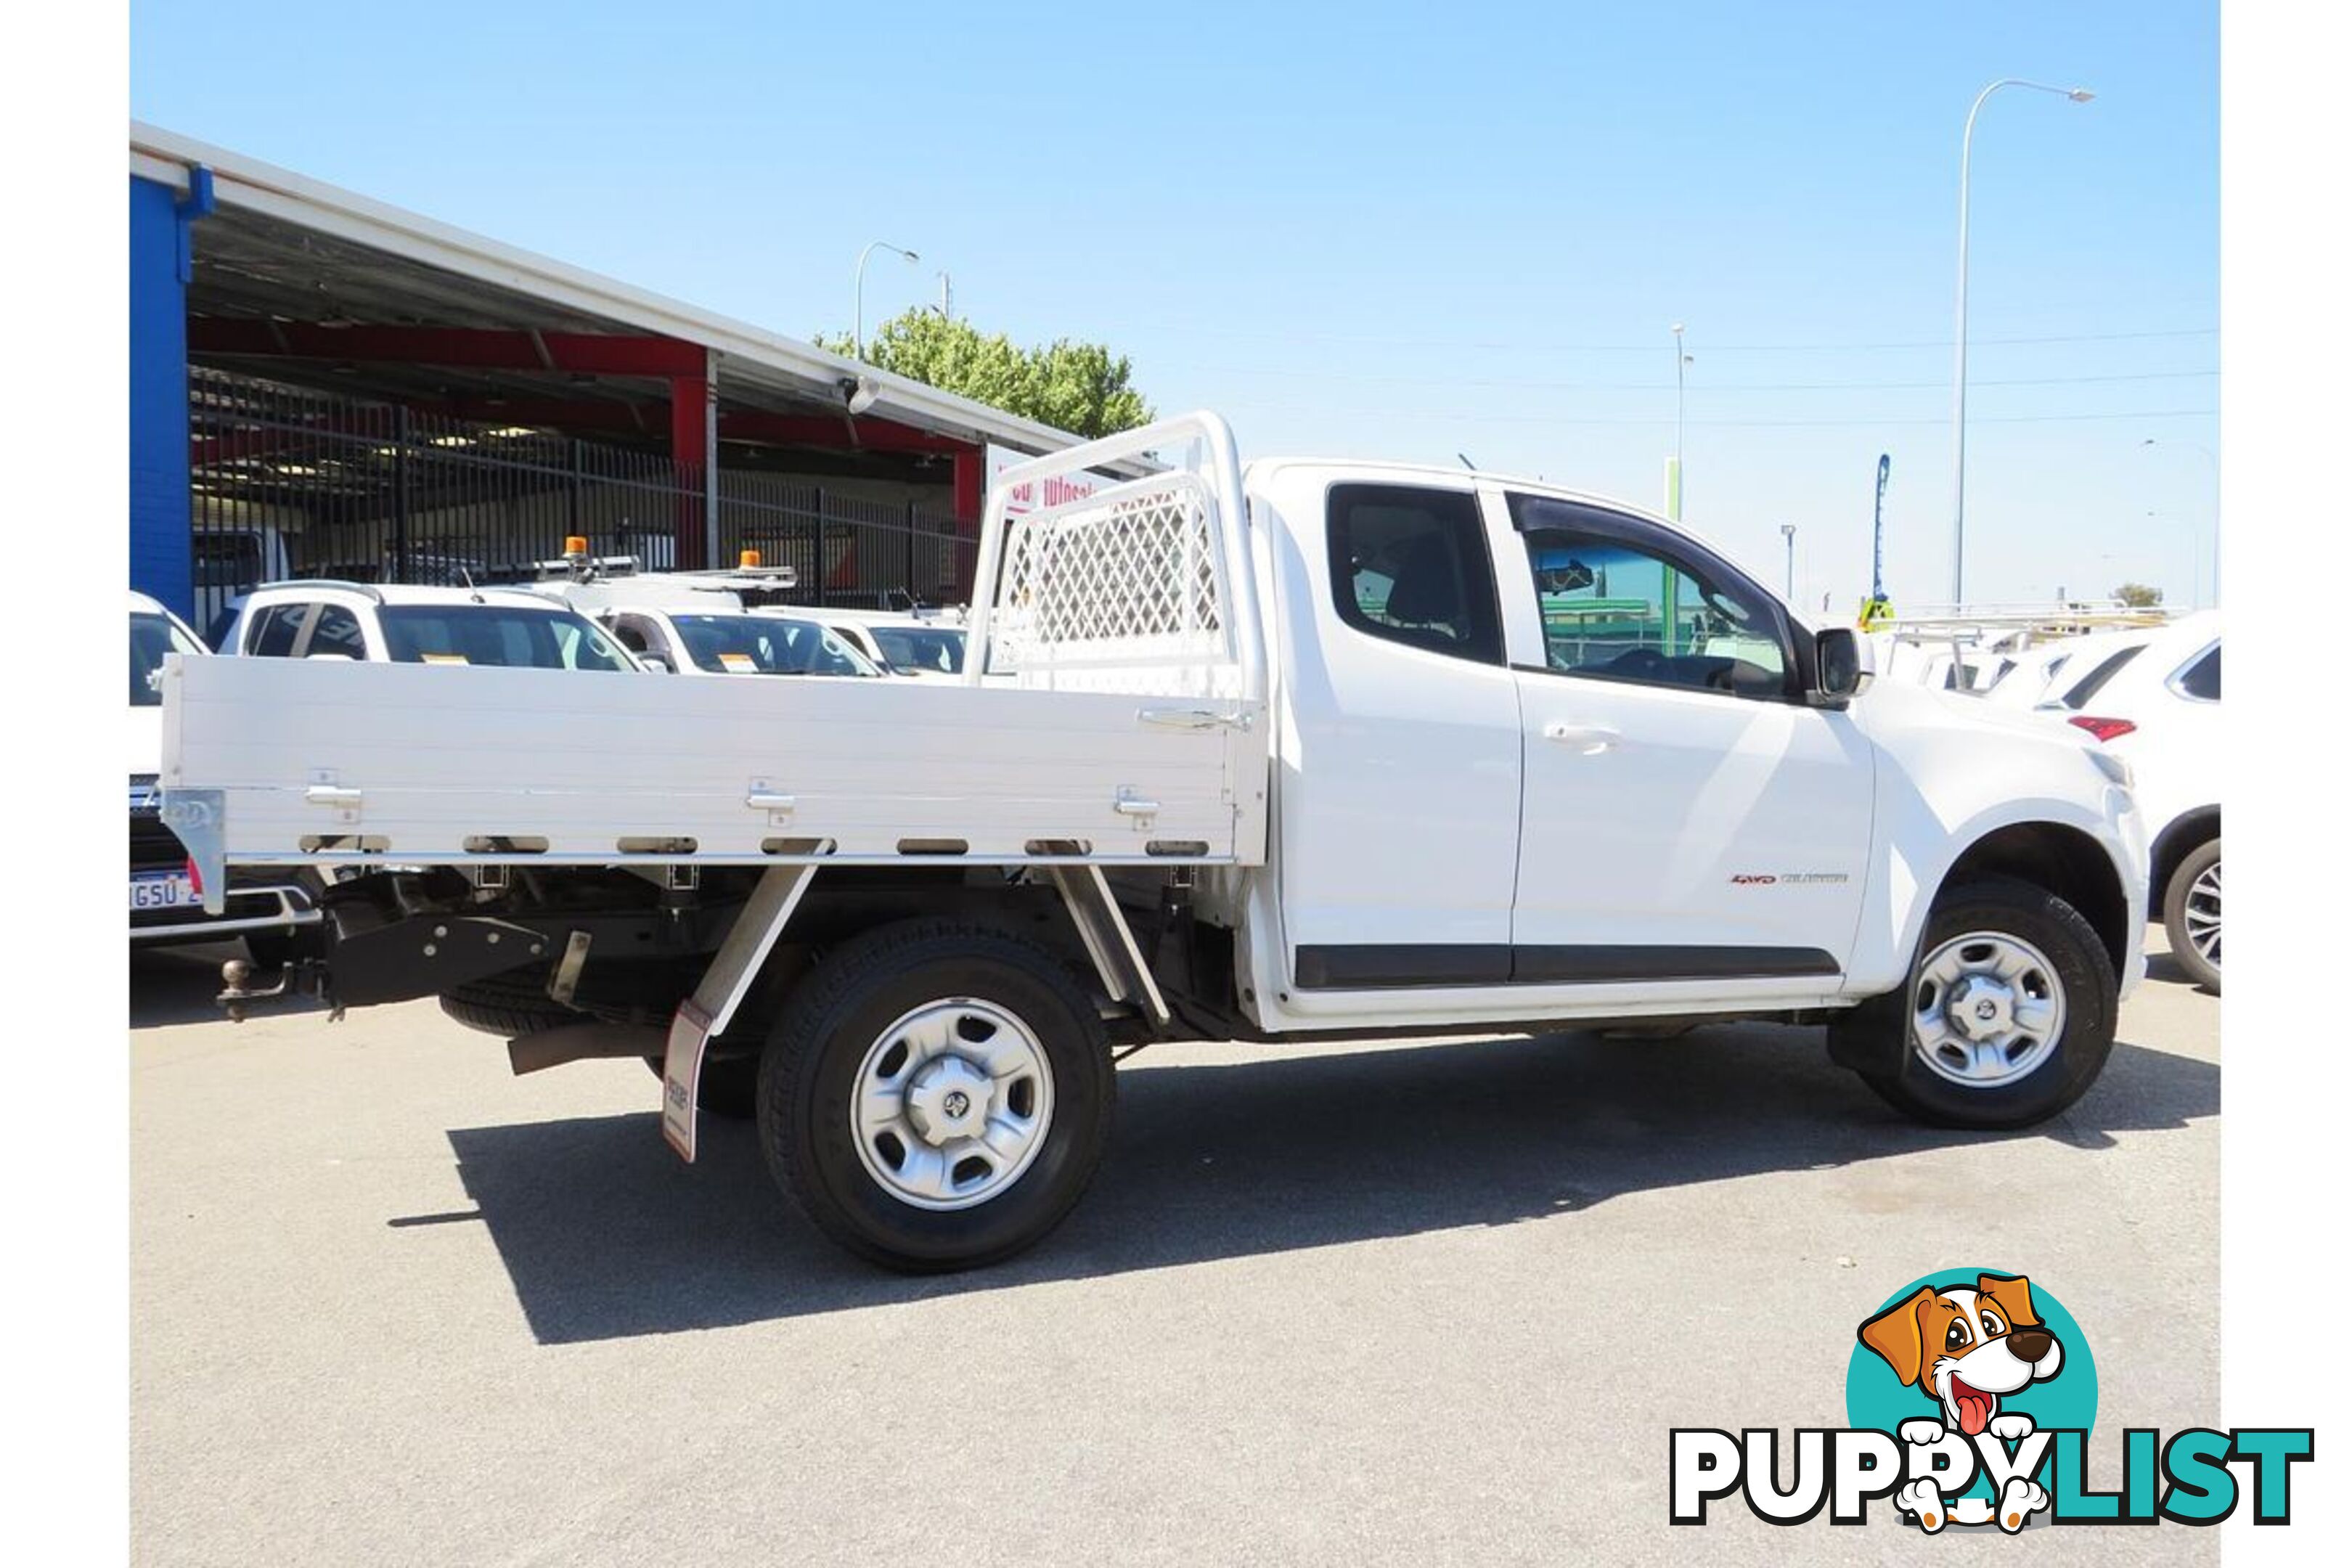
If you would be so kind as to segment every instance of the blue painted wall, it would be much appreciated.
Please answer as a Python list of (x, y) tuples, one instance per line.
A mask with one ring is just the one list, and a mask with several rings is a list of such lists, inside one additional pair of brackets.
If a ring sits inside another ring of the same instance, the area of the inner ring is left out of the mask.
[(185, 617), (193, 615), (185, 289), (180, 268), (179, 221), (171, 187), (132, 176), (130, 181), (129, 586), (154, 596)]

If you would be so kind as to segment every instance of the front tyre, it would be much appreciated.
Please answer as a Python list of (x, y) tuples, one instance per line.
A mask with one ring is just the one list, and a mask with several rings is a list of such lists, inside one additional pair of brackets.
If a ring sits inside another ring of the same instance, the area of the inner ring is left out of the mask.
[(771, 1172), (817, 1227), (845, 1248), (884, 1266), (911, 1272), (944, 1271), (996, 1262), (1032, 1246), (1068, 1214), (1098, 1166), (1111, 1125), (1116, 1084), (1107, 1037), (1095, 1009), (1061, 961), (1027, 942), (989, 929), (944, 921), (913, 921), (875, 929), (824, 957), (789, 999), (760, 1062), (757, 1116)]
[(2218, 994), (2221, 988), (2221, 844), (2218, 837), (2200, 846), (2183, 859), (2168, 881), (2163, 903), (2163, 918), (2170, 952), (2196, 984)]
[(1907, 1115), (1934, 1126), (2008, 1130), (2037, 1123), (2073, 1104), (2095, 1080), (2112, 1049), (2117, 1013), (2117, 984), (2111, 959), (2097, 934), (2077, 910), (2053, 893), (2011, 879), (1989, 878), (1948, 889), (1931, 912), (1906, 991), (1866, 1005), (1832, 1026), (1847, 1037), (1832, 1042), (1833, 1054), (1853, 1065), (1876, 1092)]

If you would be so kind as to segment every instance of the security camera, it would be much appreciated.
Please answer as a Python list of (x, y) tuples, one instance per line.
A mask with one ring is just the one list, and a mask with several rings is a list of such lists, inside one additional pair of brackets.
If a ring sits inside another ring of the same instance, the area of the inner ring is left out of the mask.
[(869, 375), (860, 374), (853, 378), (844, 376), (837, 385), (850, 415), (863, 415), (873, 406), (879, 395), (878, 386)]

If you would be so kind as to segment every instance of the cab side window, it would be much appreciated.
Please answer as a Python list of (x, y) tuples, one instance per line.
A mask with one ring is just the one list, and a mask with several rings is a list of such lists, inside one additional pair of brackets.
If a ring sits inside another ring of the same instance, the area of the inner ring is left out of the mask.
[(1498, 665), (1503, 659), (1500, 621), (1491, 563), (1475, 497), (1469, 492), (1367, 484), (1343, 484), (1329, 491), (1327, 532), (1335, 607), (1343, 622), (1370, 636), (1453, 657)]
[(1547, 668), (1562, 674), (1711, 690), (1741, 697), (1780, 699), (1790, 693), (1791, 663), (1779, 612), (1760, 591), (1693, 552), (1688, 555), (1593, 524), (1592, 513), (1573, 504), (1525, 496), (1513, 498), (1513, 513), (1523, 541), (1540, 615)]

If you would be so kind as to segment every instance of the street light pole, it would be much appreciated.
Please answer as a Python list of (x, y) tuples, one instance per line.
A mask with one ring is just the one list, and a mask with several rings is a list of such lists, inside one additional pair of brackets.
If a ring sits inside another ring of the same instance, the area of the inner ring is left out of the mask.
[(1676, 408), (1675, 446), (1667, 489), (1667, 514), (1672, 521), (1680, 521), (1682, 517), (1685, 415), (1685, 368), (1692, 361), (1683, 348), (1684, 323), (1675, 322), (1669, 328), (1674, 337), (1676, 376)]
[(2221, 559), (2221, 480), (2218, 457), (2209, 448), (2198, 443), (2179, 440), (2163, 441), (2150, 437), (2140, 443), (2143, 448), (2168, 446), (2180, 447), (2196, 452), (2204, 458), (2210, 467), (2213, 478), (2213, 521), (2212, 569), (2210, 581), (2213, 600), (2219, 605), (2219, 580)]
[(1797, 531), (1795, 524), (1783, 522), (1780, 526), (1780, 531), (1783, 535), (1787, 552), (1786, 582), (1784, 592), (1784, 601), (1793, 603), (1794, 550), (1794, 541)]
[(863, 314), (862, 293), (865, 269), (872, 252), (877, 248), (892, 251), (912, 264), (920, 260), (918, 253), (877, 240), (867, 244), (860, 253), (856, 271), (853, 357), (863, 360)]
[[(2187, 530), (2190, 548), (2191, 574), (2191, 586), (2189, 608), (2193, 610), (2199, 607), (2201, 600), (2201, 554), (2192, 519)], [(2149, 509), (2144, 515), (2151, 522), (2161, 524), (2168, 521), (2168, 513)]]
[(951, 282), (949, 272), (942, 268), (937, 275), (940, 284), (940, 312), (943, 320), (952, 320), (952, 307)]
[(2065, 89), (2018, 79), (2002, 79), (1984, 87), (1972, 104), (1964, 127), (1959, 187), (1958, 246), (1953, 411), (1954, 478), (1953, 482), (1953, 552), (1950, 595), (1955, 606), (1964, 604), (1965, 418), (1967, 366), (1969, 170), (1973, 131), (1979, 111), (1993, 94), (2003, 88), (2019, 87), (2056, 94), (2076, 103), (2088, 102), (2095, 95), (2084, 88)]

